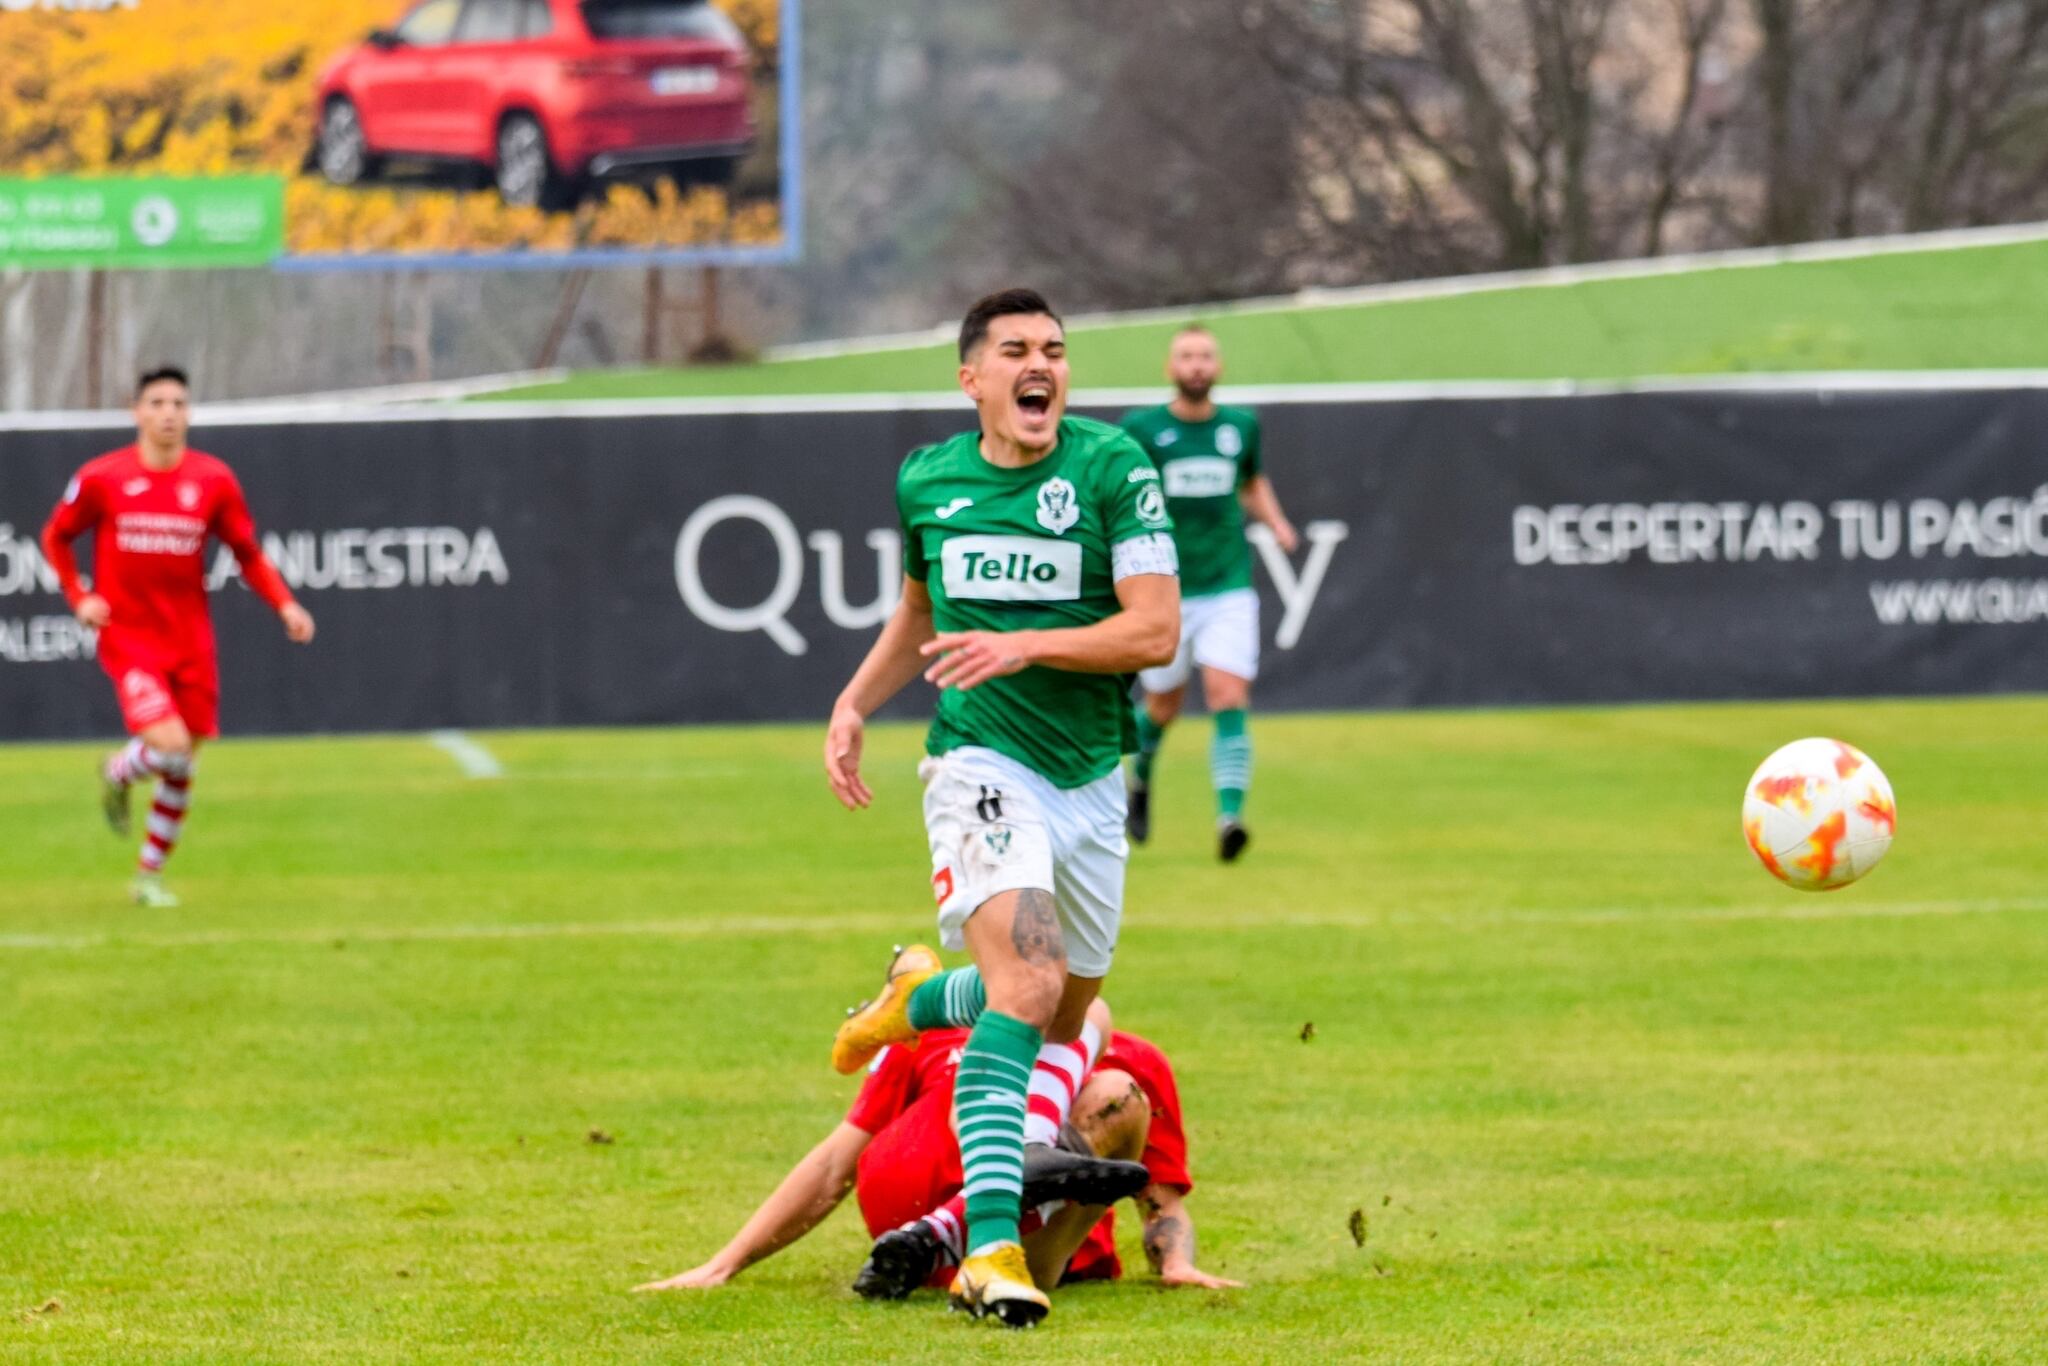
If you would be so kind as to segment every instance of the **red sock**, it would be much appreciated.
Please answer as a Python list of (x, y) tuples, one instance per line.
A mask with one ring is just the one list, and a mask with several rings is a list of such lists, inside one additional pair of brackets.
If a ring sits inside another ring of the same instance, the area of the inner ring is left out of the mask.
[(966, 1219), (964, 1195), (957, 1194), (952, 1198), (917, 1221), (928, 1225), (938, 1237), (945, 1252), (955, 1265), (964, 1259), (964, 1246)]
[(180, 776), (167, 775), (160, 779), (155, 800), (147, 822), (147, 838), (140, 851), (139, 868), (144, 873), (159, 873), (177, 845), (190, 801), (191, 776), (187, 774)]
[(1101, 1047), (1101, 1033), (1091, 1024), (1084, 1026), (1081, 1038), (1068, 1044), (1047, 1043), (1040, 1050), (1029, 1086), (1028, 1105), (1024, 1138), (1026, 1144), (1056, 1145), (1062, 1127), (1070, 1116), (1074, 1100)]
[(111, 781), (127, 786), (151, 777), (160, 777), (182, 766), (170, 756), (147, 745), (138, 736), (109, 758), (105, 766), (106, 775)]

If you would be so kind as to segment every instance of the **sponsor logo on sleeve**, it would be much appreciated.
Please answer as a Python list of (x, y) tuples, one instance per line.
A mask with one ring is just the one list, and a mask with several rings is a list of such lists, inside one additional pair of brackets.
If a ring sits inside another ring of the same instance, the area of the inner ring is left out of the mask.
[(1127, 483), (1134, 484), (1150, 481), (1157, 481), (1160, 477), (1156, 469), (1148, 465), (1132, 468), (1127, 477)]
[(1227, 496), (1235, 492), (1239, 468), (1233, 460), (1214, 456), (1180, 458), (1166, 465), (1164, 483), (1168, 496), (1176, 498), (1195, 498)]
[(1136, 500), (1135, 509), (1139, 520), (1142, 524), (1156, 529), (1164, 527), (1169, 523), (1165, 499), (1159, 487), (1149, 485), (1140, 490)]
[(1080, 544), (1035, 537), (970, 535), (952, 537), (942, 548), (941, 579), (946, 595), (953, 600), (1021, 602), (1075, 601), (1081, 597), (1082, 551)]

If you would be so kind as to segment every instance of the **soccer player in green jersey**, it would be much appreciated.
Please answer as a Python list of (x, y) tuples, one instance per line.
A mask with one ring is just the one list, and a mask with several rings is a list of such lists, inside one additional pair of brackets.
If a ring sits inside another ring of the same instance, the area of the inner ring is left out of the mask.
[(975, 966), (944, 973), (934, 952), (919, 946), (898, 954), (879, 998), (851, 1013), (834, 1042), (834, 1067), (852, 1073), (888, 1045), (938, 1027), (973, 1027), (959, 1063), (952, 1110), (964, 1173), (969, 1252), (949, 1292), (954, 1306), (1019, 1327), (1038, 1322), (1050, 1305), (1032, 1281), (1018, 1234), (1027, 1110), (1040, 1098), (1030, 1082), (1042, 1046), (1075, 1041), (1111, 963), (1118, 934), (1128, 849), (1121, 759), (1134, 741), (1129, 675), (1173, 658), (1181, 616), (1171, 526), (1157, 470), (1117, 426), (1065, 416), (1069, 374), (1062, 323), (1037, 293), (1009, 289), (976, 302), (961, 326), (959, 382), (979, 412), (979, 428), (909, 455), (896, 482), (905, 569), (901, 601), (832, 710), (823, 760), (834, 794), (851, 809), (873, 800), (859, 772), (865, 719), (920, 674), (941, 690), (920, 773), (942, 944), (971, 953)]
[(1245, 532), (1246, 518), (1267, 526), (1284, 553), (1293, 554), (1299, 540), (1262, 468), (1260, 423), (1251, 409), (1219, 406), (1210, 396), (1222, 370), (1214, 335), (1196, 325), (1179, 331), (1171, 343), (1167, 371), (1177, 393), (1167, 405), (1129, 413), (1121, 425), (1142, 445), (1160, 470), (1177, 546), (1183, 597), (1181, 643), (1173, 661), (1140, 674), (1144, 697), (1137, 714), (1138, 744), (1129, 792), (1129, 828), (1132, 839), (1143, 844), (1150, 834), (1150, 783), (1165, 731), (1181, 711), (1191, 670), (1198, 666), (1215, 730), (1211, 751), (1211, 776), (1217, 799), (1219, 855), (1234, 862), (1250, 840), (1242, 815), (1253, 768), (1246, 716), (1260, 651), (1259, 604)]

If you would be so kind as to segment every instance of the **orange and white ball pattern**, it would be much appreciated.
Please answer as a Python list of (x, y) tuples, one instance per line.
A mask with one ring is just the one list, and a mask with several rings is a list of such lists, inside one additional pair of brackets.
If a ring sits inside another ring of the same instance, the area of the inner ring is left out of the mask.
[(1770, 874), (1799, 890), (1822, 891), (1843, 887), (1868, 873), (1884, 857), (1896, 832), (1896, 806), (1889, 780), (1869, 757), (1853, 746), (1833, 739), (1807, 738), (1786, 745), (1767, 757), (1749, 782), (1743, 806), (1743, 832), (1752, 851)]

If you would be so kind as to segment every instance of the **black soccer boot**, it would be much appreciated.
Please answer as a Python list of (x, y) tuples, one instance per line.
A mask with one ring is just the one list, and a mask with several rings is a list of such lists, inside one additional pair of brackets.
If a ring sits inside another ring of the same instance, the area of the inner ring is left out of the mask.
[(901, 1300), (925, 1284), (938, 1264), (943, 1250), (939, 1237), (927, 1222), (919, 1220), (910, 1225), (885, 1232), (876, 1241), (852, 1285), (855, 1293), (868, 1300)]
[(1148, 1169), (1140, 1163), (1095, 1157), (1042, 1144), (1030, 1144), (1024, 1148), (1022, 1207), (1027, 1210), (1061, 1199), (1082, 1205), (1110, 1205), (1139, 1191), (1151, 1182)]

